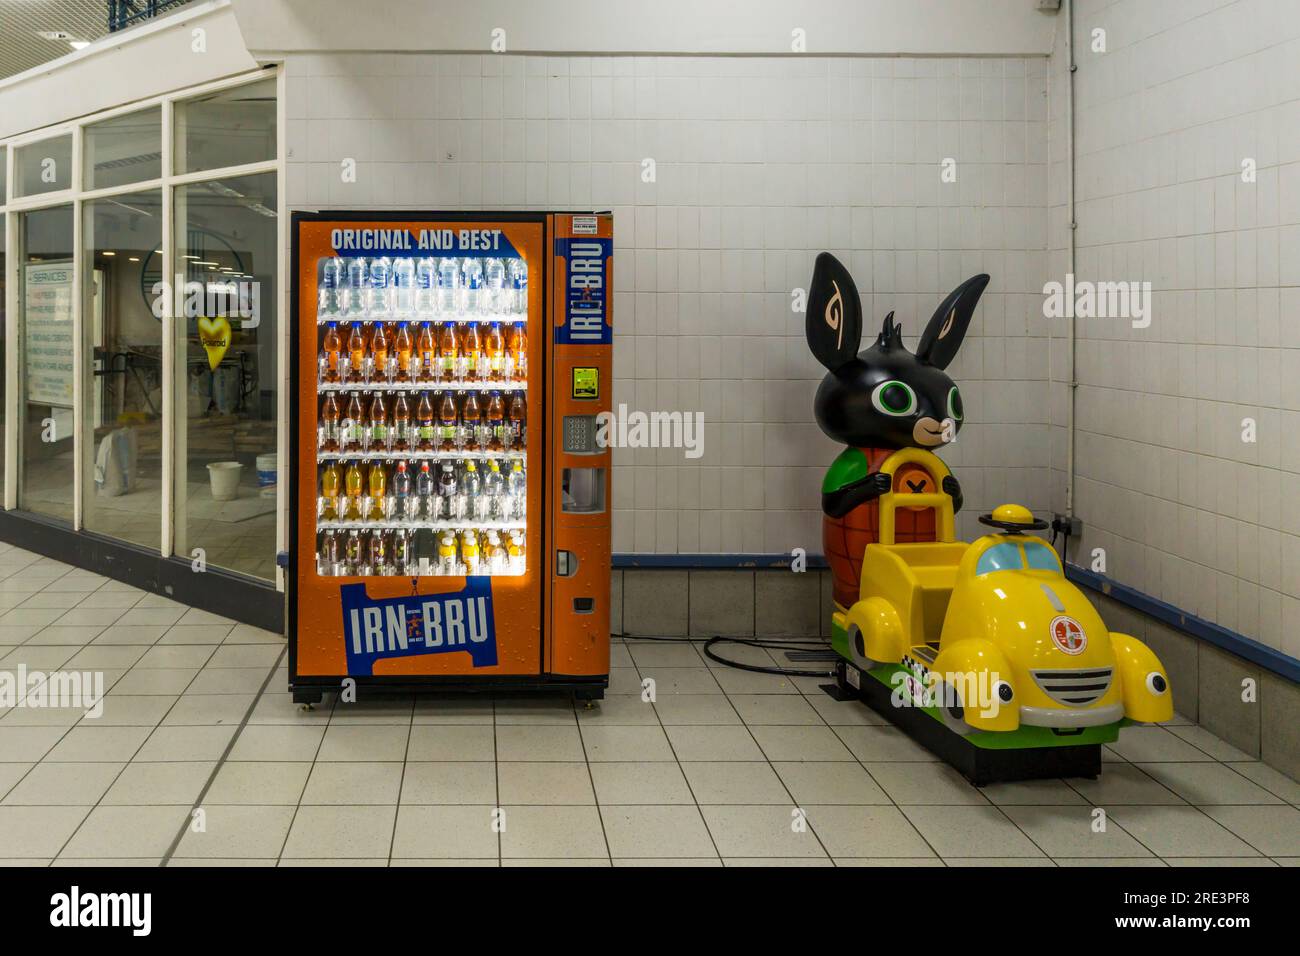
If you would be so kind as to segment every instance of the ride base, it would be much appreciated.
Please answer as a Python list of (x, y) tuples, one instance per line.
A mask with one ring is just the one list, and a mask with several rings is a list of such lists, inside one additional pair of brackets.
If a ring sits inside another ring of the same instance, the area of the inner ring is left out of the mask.
[(993, 783), (1068, 777), (1097, 778), (1101, 769), (1101, 744), (1118, 739), (1118, 724), (1065, 733), (1038, 727), (1025, 727), (1010, 733), (979, 732), (964, 736), (951, 731), (933, 709), (917, 705), (897, 705), (895, 691), (898, 681), (893, 675), (906, 672), (898, 665), (881, 665), (865, 671), (843, 658), (836, 664), (836, 683), (822, 686), (836, 700), (858, 699), (959, 772), (977, 787)]

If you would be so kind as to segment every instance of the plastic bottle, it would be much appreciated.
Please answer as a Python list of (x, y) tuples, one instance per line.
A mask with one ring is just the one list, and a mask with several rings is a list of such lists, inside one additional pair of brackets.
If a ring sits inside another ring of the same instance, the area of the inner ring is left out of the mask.
[(366, 287), (368, 279), (368, 269), (366, 259), (359, 257), (354, 257), (346, 260), (346, 266), (343, 314), (358, 318), (365, 314), (366, 308)]
[(435, 434), (434, 411), (429, 392), (421, 392), (421, 396), (416, 410), (417, 432), (415, 448), (420, 451), (430, 451), (434, 450)]
[(526, 496), (527, 492), (526, 477), (521, 461), (516, 460), (513, 464), (509, 475), (506, 481), (506, 496), (507, 504), (504, 512), (508, 520), (521, 519), (526, 519)]
[(508, 343), (506, 361), (506, 380), (524, 381), (527, 377), (527, 337), (524, 325), (520, 323), (512, 323)]
[(404, 520), (407, 516), (407, 509), (412, 490), (412, 480), (407, 468), (407, 461), (399, 460), (396, 465), (392, 480), (392, 495), (394, 502), (391, 516), (395, 520)]
[(455, 316), (459, 307), (460, 276), (459, 265), (454, 257), (445, 257), (439, 260), (437, 270), (437, 294), (436, 299), (437, 311), (442, 318), (449, 319)]
[(468, 382), (478, 380), (480, 372), (480, 363), (482, 356), (482, 344), (479, 332), (478, 322), (466, 322), (461, 328), (458, 339), (459, 351), (459, 375), (462, 380)]
[(319, 561), (318, 572), (323, 575), (333, 575), (340, 558), (340, 548), (336, 531), (330, 530), (323, 535), (321, 547), (318, 556)]
[(361, 446), (361, 431), (363, 423), (363, 413), (358, 391), (350, 394), (339, 428), (339, 449), (345, 451)]
[(507, 552), (507, 565), (510, 572), (516, 574), (522, 574), (525, 569), (525, 543), (523, 534), (519, 532), (512, 532), (509, 537), (509, 541), (506, 548)]
[(527, 286), (528, 282), (527, 267), (523, 260), (519, 258), (510, 260), (509, 267), (510, 283), (512, 295), (512, 311), (516, 314), (526, 317), (528, 309), (528, 295)]
[[(454, 322), (445, 322), (439, 330), (437, 350), (438, 362), (438, 372), (436, 379), (446, 383), (455, 383), (459, 369), (459, 351)], [(431, 375), (431, 380), (435, 377)]]
[(368, 492), (371, 499), (371, 509), (366, 518), (373, 521), (383, 521), (385, 517), (385, 500), (387, 492), (387, 476), (385, 468), (382, 462), (377, 461), (370, 463), (368, 475)]
[[(420, 473), (415, 478), (415, 489), (416, 497), (420, 499), (429, 515), (429, 520), (434, 520), (438, 515), (433, 512), (433, 475), (429, 475), (429, 462), (420, 462)], [(420, 503), (416, 502), (416, 515), (412, 515), (412, 519), (419, 514)]]
[(413, 381), (415, 372), (412, 368), (413, 348), (412, 339), (408, 323), (404, 321), (399, 324), (394, 340), (393, 350), (396, 357), (396, 380), (403, 383)]
[(324, 361), (324, 373), (323, 380), (328, 383), (336, 383), (340, 381), (340, 373), (339, 364), (342, 347), (337, 322), (330, 320), (323, 338), (322, 349)]
[(364, 434), (367, 439), (365, 443), (369, 449), (384, 451), (388, 450), (391, 438), (386, 405), (383, 394), (375, 390), (370, 399), (366, 416), (366, 426)]
[(432, 257), (422, 257), (417, 261), (416, 272), (416, 285), (415, 314), (424, 317), (431, 317), (436, 312), (437, 270), (437, 260)]
[(369, 543), (369, 564), (373, 574), (379, 575), (388, 574), (389, 552), (386, 532), (376, 529), (371, 532)]
[(410, 409), (405, 392), (399, 392), (394, 402), (392, 421), (392, 449), (398, 451), (410, 451), (412, 447), (410, 428)]
[(385, 329), (384, 323), (375, 323), (370, 340), (370, 379), (376, 381), (388, 381), (389, 363), (390, 355), (388, 341), (388, 335)]
[(365, 485), (358, 461), (354, 460), (349, 463), (344, 478), (344, 484), (346, 500), (345, 520), (358, 520), (362, 517), (360, 503)]
[(505, 568), (505, 561), (506, 555), (497, 531), (489, 531), (484, 549), (484, 556), (487, 565), (487, 569), (490, 574), (500, 574)]
[(526, 437), (527, 408), (524, 392), (515, 392), (512, 398), (509, 409), (510, 431), (510, 450), (521, 451), (525, 449)]
[(443, 534), (439, 541), (438, 552), (438, 575), (454, 575), (456, 571), (456, 542), (451, 532), (447, 531)]
[(416, 360), (417, 370), (413, 376), (412, 380), (431, 382), (438, 381), (437, 368), (437, 361), (438, 355), (431, 323), (425, 320), (421, 325), (416, 347)]
[(332, 318), (338, 314), (341, 307), (340, 290), (345, 278), (345, 268), (343, 260), (337, 257), (330, 257), (323, 260), (318, 300), (318, 318)]
[(460, 544), (461, 556), (465, 566), (467, 575), (476, 575), (481, 573), (480, 549), (477, 534), (473, 529), (467, 529), (460, 535)]
[(362, 550), (358, 530), (350, 530), (345, 544), (344, 563), (344, 574), (358, 574), (362, 564)]
[(488, 451), (505, 451), (504, 439), (505, 421), (505, 406), (500, 392), (494, 390), (488, 402), (486, 416), (490, 434), (487, 446)]
[(483, 290), (480, 296), (480, 311), (486, 314), (498, 314), (506, 311), (505, 293), (506, 289), (506, 271), (502, 260), (498, 258), (489, 258), (483, 264)]
[(339, 432), (339, 426), (340, 410), (334, 392), (328, 392), (323, 402), (320, 417), (321, 426), (319, 447), (322, 452), (340, 451)]
[(407, 530), (398, 528), (393, 532), (390, 551), (392, 565), (396, 574), (404, 574), (410, 562), (410, 550)]
[(347, 343), (348, 365), (347, 382), (358, 383), (363, 380), (366, 352), (365, 340), (359, 322), (351, 322)]
[(367, 288), (367, 312), (370, 317), (377, 319), (387, 317), (390, 312), (389, 296), (392, 277), (392, 262), (386, 257), (379, 257), (370, 260)]
[(466, 452), (475, 452), (481, 450), (480, 431), (482, 416), (482, 408), (476, 391), (471, 390), (467, 394), (462, 407), (461, 444)]
[(342, 476), (336, 461), (329, 461), (322, 473), (321, 480), (321, 495), (324, 500), (322, 515), (322, 520), (329, 521), (339, 520), (339, 499), (342, 483)]
[(410, 316), (415, 310), (415, 264), (413, 259), (404, 257), (393, 260), (392, 277), (391, 310), (395, 316)]
[(482, 263), (478, 259), (467, 257), (462, 262), (462, 305), (463, 311), (467, 316), (474, 317), (482, 311), (482, 299), (483, 271)]
[(486, 336), (484, 347), (488, 361), (487, 379), (492, 382), (501, 382), (504, 378), (504, 365), (505, 343), (499, 322), (492, 322)]
[(444, 451), (456, 451), (459, 437), (459, 428), (457, 404), (452, 391), (443, 391), (439, 409), (439, 421), (441, 436), (440, 449)]
[(468, 460), (466, 464), (461, 483), (461, 488), (464, 499), (465, 517), (477, 520), (481, 520), (487, 517), (489, 503), (483, 492), (482, 483), (475, 464), (473, 460)]
[(455, 500), (457, 492), (457, 483), (454, 471), (450, 462), (444, 462), (438, 478), (438, 494), (443, 500), (443, 513), (442, 517), (451, 518), (455, 516)]
[(487, 516), (505, 519), (509, 517), (505, 480), (502, 475), (497, 460), (491, 458), (488, 462), (488, 472), (485, 479), (485, 494), (488, 505)]

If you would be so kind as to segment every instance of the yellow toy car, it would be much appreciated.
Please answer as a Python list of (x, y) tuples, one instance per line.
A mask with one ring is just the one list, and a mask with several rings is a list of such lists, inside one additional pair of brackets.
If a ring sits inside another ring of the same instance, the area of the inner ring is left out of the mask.
[[(909, 494), (915, 480), (880, 496), (880, 541), (865, 547), (859, 600), (848, 608), (837, 607), (833, 617), (832, 646), (851, 663), (848, 682), (871, 678), (893, 686), (893, 705), (920, 707), (977, 746), (995, 748), (1073, 745), (1114, 741), (1123, 722), (1157, 723), (1172, 718), (1172, 700), (1167, 674), (1152, 650), (1132, 636), (1109, 631), (1083, 593), (1065, 578), (1055, 550), (1041, 538), (1025, 533), (1047, 527), (1020, 505), (1004, 505), (979, 520), (998, 530), (969, 543), (954, 541), (952, 500), (946, 493)], [(935, 510), (936, 542), (893, 544), (896, 509)], [(949, 472), (941, 460), (921, 448), (904, 448), (892, 454), (880, 468), (887, 473), (922, 468), (933, 478), (926, 487), (938, 489)]]

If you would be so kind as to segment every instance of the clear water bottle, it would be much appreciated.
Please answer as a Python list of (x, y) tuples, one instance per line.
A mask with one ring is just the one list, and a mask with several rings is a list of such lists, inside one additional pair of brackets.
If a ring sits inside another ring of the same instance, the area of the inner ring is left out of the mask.
[(482, 520), (488, 516), (488, 501), (483, 492), (482, 481), (473, 460), (466, 462), (465, 470), (461, 480), (461, 492), (464, 498), (463, 514), (468, 518)]
[(348, 318), (358, 318), (364, 315), (366, 308), (366, 295), (368, 280), (368, 270), (367, 261), (361, 257), (353, 257), (346, 260), (346, 270), (343, 297), (344, 306), (341, 312)]
[(489, 516), (495, 518), (508, 519), (509, 515), (507, 498), (505, 492), (505, 482), (496, 460), (490, 460), (485, 482), (485, 496), (487, 500)]
[(512, 469), (505, 481), (506, 502), (503, 508), (503, 515), (508, 519), (520, 518), (525, 517), (526, 491), (526, 476), (521, 462), (517, 460), (513, 463)]
[(393, 261), (391, 306), (393, 314), (399, 317), (406, 318), (413, 314), (415, 306), (414, 298), (415, 288), (415, 264), (412, 258), (398, 258)]
[(462, 280), (463, 310), (468, 315), (476, 315), (482, 313), (482, 296), (483, 274), (482, 264), (478, 259), (466, 257), (462, 265)]
[(500, 258), (490, 258), (483, 264), (483, 280), (484, 290), (481, 296), (482, 312), (492, 314), (505, 312), (507, 308), (506, 298), (507, 290), (505, 265)]
[(345, 267), (344, 260), (338, 257), (330, 257), (323, 261), (319, 295), (319, 316), (325, 320), (334, 320), (341, 311), (340, 291), (345, 279)]
[(421, 318), (431, 318), (436, 310), (436, 295), (438, 280), (438, 259), (431, 257), (421, 257), (418, 261), (416, 267), (416, 315)]
[(369, 266), (368, 299), (367, 305), (368, 313), (371, 317), (380, 318), (387, 316), (390, 310), (389, 295), (392, 282), (392, 262), (386, 257), (379, 257), (371, 260)]
[(438, 261), (436, 303), (438, 312), (445, 317), (454, 316), (458, 309), (458, 295), (460, 287), (460, 278), (459, 265), (455, 257), (445, 257)]
[(509, 268), (511, 309), (515, 314), (526, 315), (528, 310), (527, 297), (527, 266), (521, 258), (515, 258), (510, 261)]

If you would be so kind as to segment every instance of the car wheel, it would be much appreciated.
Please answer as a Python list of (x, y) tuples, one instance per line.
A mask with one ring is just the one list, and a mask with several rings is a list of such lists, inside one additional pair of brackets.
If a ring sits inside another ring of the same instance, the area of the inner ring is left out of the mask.
[(973, 733), (977, 730), (965, 721), (964, 710), (958, 691), (954, 688), (950, 693), (943, 683), (936, 679), (934, 686), (935, 694), (935, 705), (943, 722), (947, 728), (958, 735), (965, 736)]
[(852, 662), (862, 670), (867, 671), (879, 666), (879, 662), (872, 660), (866, 655), (864, 638), (860, 629), (856, 627), (852, 627), (849, 632), (847, 644)]

